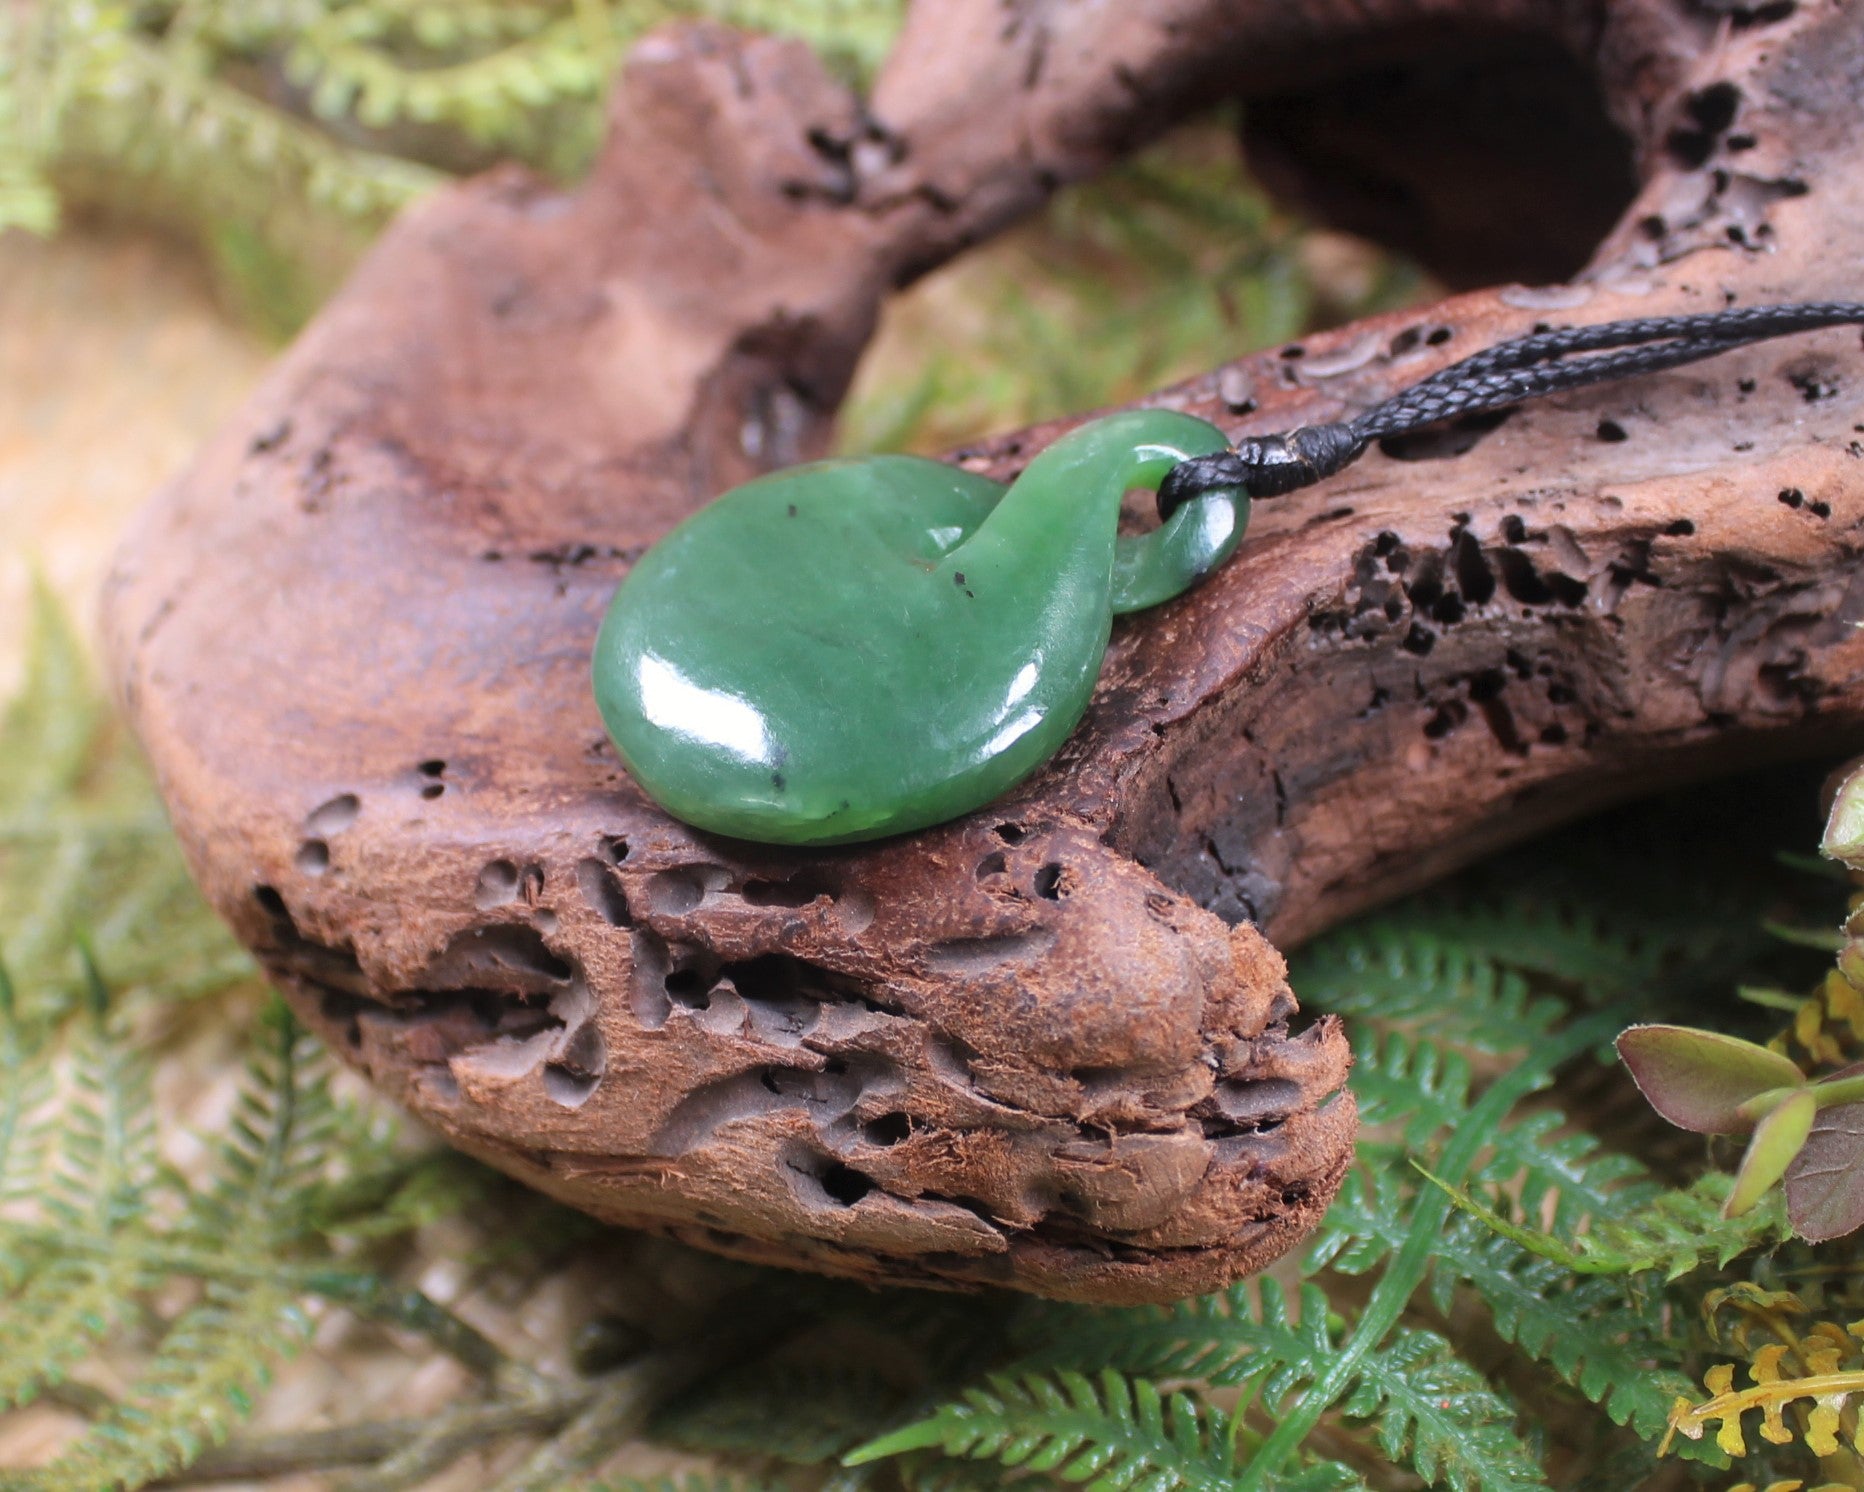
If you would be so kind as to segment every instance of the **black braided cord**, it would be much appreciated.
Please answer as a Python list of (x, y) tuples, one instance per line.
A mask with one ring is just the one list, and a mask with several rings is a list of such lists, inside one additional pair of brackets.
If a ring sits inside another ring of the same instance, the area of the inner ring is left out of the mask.
[(1164, 519), (1184, 503), (1212, 491), (1240, 489), (1253, 499), (1283, 495), (1332, 476), (1362, 455), (1371, 443), (1458, 418), (1502, 409), (1531, 399), (1684, 365), (1762, 340), (1837, 325), (1864, 323), (1864, 303), (1823, 302), (1746, 308), (1694, 315), (1641, 319), (1552, 330), (1501, 343), (1444, 368), (1350, 420), (1243, 439), (1230, 451), (1185, 460), (1168, 473), (1157, 493), (1159, 515)]

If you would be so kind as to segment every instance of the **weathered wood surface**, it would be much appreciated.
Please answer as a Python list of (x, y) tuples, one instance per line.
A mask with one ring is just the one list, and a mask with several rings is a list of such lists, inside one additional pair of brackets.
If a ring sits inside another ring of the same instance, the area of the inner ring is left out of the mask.
[[(1282, 1253), (1316, 1220), (1347, 1166), (1354, 1126), (1342, 1031), (1300, 1024), (1275, 946), (1580, 810), (1657, 785), (1863, 736), (1864, 361), (1855, 330), (1826, 332), (1520, 411), (1499, 425), (1372, 455), (1335, 483), (1262, 508), (1242, 553), (1199, 591), (1120, 626), (1090, 718), (1056, 763), (1008, 800), (965, 821), (895, 842), (831, 853), (773, 853), (696, 836), (643, 802), (607, 746), (586, 687), (587, 655), (604, 602), (633, 557), (678, 515), (752, 473), (817, 453), (884, 294), (1214, 97), (1240, 90), (1279, 181), (1365, 226), (1408, 237), (1458, 276), (1519, 262), (1523, 240), (1574, 255), (1613, 215), (1612, 174), (1555, 133), (1593, 85), (1634, 147), (1638, 193), (1571, 284), (1480, 291), (1257, 355), (1156, 397), (1244, 433), (1334, 417), (1531, 326), (1859, 293), (1864, 23), (1854, 5), (1668, 0), (1189, 0), (1126, 6), (921, 4), (864, 112), (798, 47), (697, 27), (656, 36), (637, 53), (595, 178), (574, 196), (495, 173), (412, 211), (125, 544), (107, 599), (115, 673), (206, 891), (329, 1041), (464, 1148), (594, 1213), (749, 1257), (887, 1281), (1006, 1285), (1084, 1300), (1158, 1299), (1213, 1287)], [(1556, 100), (1538, 113), (1459, 90), (1456, 69), (1504, 52)], [(1409, 96), (1463, 100), (1463, 147), (1396, 132)], [(960, 459), (1006, 476), (1066, 422), (1003, 439)]]

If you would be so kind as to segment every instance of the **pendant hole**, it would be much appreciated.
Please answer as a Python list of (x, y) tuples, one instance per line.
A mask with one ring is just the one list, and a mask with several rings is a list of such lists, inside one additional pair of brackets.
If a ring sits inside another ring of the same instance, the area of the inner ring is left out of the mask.
[(1127, 489), (1122, 498), (1118, 531), (1122, 536), (1131, 537), (1140, 536), (1154, 531), (1160, 527), (1156, 492), (1152, 488), (1136, 487)]
[(1027, 831), (1020, 825), (1010, 822), (997, 824), (994, 833), (1004, 843), (1011, 846), (1019, 845), (1027, 837)]
[(1034, 890), (1039, 897), (1053, 901), (1063, 899), (1063, 886), (1064, 866), (1056, 861), (1044, 865), (1037, 871), (1033, 882)]

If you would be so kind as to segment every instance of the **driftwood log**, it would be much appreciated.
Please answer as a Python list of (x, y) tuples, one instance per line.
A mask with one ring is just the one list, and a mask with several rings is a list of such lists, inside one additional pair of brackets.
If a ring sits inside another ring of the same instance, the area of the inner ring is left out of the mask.
[[(1329, 1020), (1301, 1029), (1276, 947), (1521, 836), (1654, 785), (1856, 743), (1864, 732), (1864, 359), (1855, 330), (1810, 335), (1387, 448), (1331, 484), (1261, 508), (1242, 553), (1198, 591), (1120, 626), (1090, 718), (1058, 761), (1009, 799), (947, 828), (845, 852), (779, 853), (697, 836), (646, 804), (615, 760), (588, 697), (587, 656), (604, 603), (635, 555), (671, 522), (732, 482), (818, 453), (884, 295), (1209, 101), (1240, 92), (1261, 169), (1317, 211), (1413, 248), (1455, 283), (1532, 278), (1266, 351), (1155, 397), (1244, 434), (1339, 416), (1497, 339), (1558, 323), (1859, 294), (1864, 224), (1864, 17), (1849, 0), (1178, 0), (1126, 5), (922, 3), (865, 107), (795, 45), (698, 27), (657, 34), (635, 52), (594, 179), (571, 195), (504, 171), (444, 192), (403, 217), (252, 401), (129, 535), (105, 600), (114, 673), (205, 891), (327, 1040), (461, 1147), (592, 1213), (743, 1256), (886, 1282), (1004, 1285), (1093, 1301), (1157, 1299), (1209, 1288), (1275, 1258), (1315, 1222), (1347, 1167), (1354, 1126), (1344, 1034)], [(956, 456), (1005, 477), (1066, 421)]]

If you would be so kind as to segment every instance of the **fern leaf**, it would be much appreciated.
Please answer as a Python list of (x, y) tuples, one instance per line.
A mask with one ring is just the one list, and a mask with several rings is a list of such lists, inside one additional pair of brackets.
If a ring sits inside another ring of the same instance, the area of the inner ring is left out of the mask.
[(119, 986), (155, 981), (176, 995), (212, 991), (249, 977), (253, 966), (195, 891), (148, 778), (128, 741), (100, 708), (79, 638), (58, 603), (41, 587), (36, 591), (24, 686), (0, 719), (0, 940), (20, 989), (33, 997), (22, 1015), (44, 1020), (69, 1007), (80, 992), (68, 959), (74, 934), (83, 932)]
[(1337, 1333), (1325, 1294), (1314, 1284), (1302, 1286), (1294, 1310), (1280, 1281), (1268, 1276), (1259, 1282), (1242, 1281), (1220, 1292), (1162, 1307), (1088, 1311), (1062, 1307), (1037, 1308), (1025, 1333), (1052, 1339), (1024, 1356), (1016, 1371), (1037, 1373), (1065, 1368), (1080, 1372), (1114, 1371), (1155, 1380), (1201, 1380), (1215, 1387), (1247, 1387), (1272, 1407), (1300, 1381), (1312, 1376), (1338, 1350)]
[[(29, 1033), (20, 1020), (17, 995), (4, 957), (0, 957), (0, 1206), (32, 1197), (38, 1186), (49, 1141), (46, 1103), (52, 1087), (50, 1066), (38, 1058), (42, 1038)], [(0, 1245), (0, 1291), (9, 1284), (4, 1247)]]
[[(1653, 1190), (1642, 1166), (1630, 1158), (1603, 1149), (1595, 1138), (1582, 1132), (1563, 1132), (1566, 1120), (1554, 1110), (1516, 1114), (1492, 1135), (1475, 1178), (1518, 1191), (1527, 1210), (1548, 1212), (1556, 1229), (1573, 1230), (1588, 1217), (1623, 1208)], [(1381, 1126), (1398, 1125), (1404, 1151), (1419, 1154), (1463, 1120), (1470, 1107), (1471, 1071), (1467, 1059), (1434, 1043), (1392, 1032), (1382, 1041), (1362, 1047), (1351, 1081), (1362, 1107), (1362, 1122), (1372, 1131), (1361, 1151), (1375, 1158), (1393, 1148), (1378, 1131)]]
[(72, 1369), (129, 1314), (132, 1304), (149, 1282), (149, 1273), (132, 1254), (116, 1253), (101, 1259), (40, 1257), (31, 1262), (31, 1275), (24, 1288), (5, 1303), (0, 1315), (0, 1407), (17, 1407), (33, 1401), (47, 1388), (64, 1382)]
[(1682, 1376), (1674, 1367), (1651, 1361), (1666, 1340), (1657, 1299), (1633, 1296), (1608, 1279), (1577, 1279), (1553, 1263), (1533, 1257), (1510, 1240), (1495, 1236), (1473, 1220), (1465, 1219), (1447, 1229), (1434, 1265), (1433, 1286), (1442, 1300), (1458, 1285), (1467, 1285), (1489, 1307), (1497, 1333), (1555, 1371), (1562, 1379), (1606, 1410), (1612, 1420), (1650, 1438), (1659, 1434)]
[(1362, 1364), (1356, 1385), (1337, 1407), (1346, 1417), (1373, 1422), (1381, 1449), (1395, 1464), (1407, 1461), (1428, 1484), (1450, 1486), (1460, 1492), (1508, 1492), (1512, 1489), (1544, 1489), (1548, 1484), (1532, 1450), (1516, 1431), (1520, 1411), (1489, 1387), (1482, 1374), (1458, 1356), (1449, 1342), (1433, 1331), (1405, 1327)]
[(243, 1246), (263, 1255), (266, 1239), (290, 1235), (308, 1200), (318, 1195), (313, 1186), (325, 1163), (337, 1116), (329, 1098), (322, 1049), (276, 998), (265, 1009), (245, 1082), (217, 1149), (210, 1181), (194, 1195), (185, 1227), (213, 1249), (235, 1252)]
[[(1064, 1361), (1077, 1372), (1110, 1371), (1151, 1380), (1196, 1379), (1212, 1388), (1239, 1388), (1273, 1421), (1291, 1393), (1320, 1376), (1339, 1353), (1343, 1328), (1318, 1285), (1302, 1286), (1297, 1314), (1273, 1277), (1167, 1308), (1096, 1312), (1060, 1328), (1056, 1345), (1021, 1362), (1014, 1373), (1053, 1371)], [(1369, 1423), (1388, 1458), (1409, 1462), (1427, 1482), (1492, 1492), (1545, 1486), (1531, 1450), (1515, 1431), (1518, 1411), (1488, 1387), (1479, 1371), (1460, 1359), (1449, 1342), (1434, 1332), (1404, 1327), (1386, 1346), (1369, 1354), (1337, 1409), (1349, 1419)]]
[(802, 5), (793, 0), (706, 0), (701, 8), (727, 23), (747, 29), (793, 35), (808, 43), (817, 53), (855, 77), (868, 77), (877, 69), (892, 44), (906, 13), (906, 0), (812, 0)]
[(1357, 1473), (1337, 1461), (1318, 1459), (1294, 1471), (1285, 1473), (1272, 1484), (1272, 1492), (1366, 1492), (1367, 1484)]
[[(63, 1063), (63, 1115), (55, 1155), (36, 1202), (49, 1230), (0, 1221), (0, 1254), (7, 1274), (24, 1282), (0, 1309), (0, 1408), (28, 1402), (48, 1385), (58, 1383), (127, 1312), (148, 1277), (134, 1250), (157, 1162), (146, 1065), (108, 1018), (94, 973), (91, 1013), (71, 1039)], [(56, 1242), (61, 1230), (105, 1239), (115, 1246), (101, 1254), (62, 1250)]]
[(1454, 1019), (1458, 1044), (1480, 1052), (1505, 1053), (1528, 1047), (1565, 1017), (1566, 1005), (1548, 995), (1535, 995), (1521, 973), (1502, 967), (1474, 942), (1445, 938), (1432, 923), (1420, 927), (1401, 921), (1374, 919), (1345, 928), (1300, 950), (1290, 960), (1290, 982), (1308, 1006), (1342, 1016), (1375, 1018), (1383, 1025)]
[(1776, 1244), (1790, 1236), (1783, 1199), (1776, 1191), (1738, 1218), (1725, 1218), (1722, 1209), (1734, 1179), (1726, 1173), (1708, 1173), (1687, 1187), (1662, 1191), (1631, 1206), (1593, 1217), (1588, 1232), (1568, 1237), (1520, 1225), (1477, 1200), (1468, 1190), (1428, 1178), (1445, 1189), (1457, 1207), (1534, 1254), (1577, 1274), (1626, 1274), (1655, 1271), (1672, 1281), (1708, 1262), (1722, 1267), (1742, 1253)]
[(1738, 822), (1724, 817), (1720, 835), (1710, 835), (1698, 805), (1673, 799), (1654, 800), (1603, 824), (1590, 824), (1547, 838), (1417, 897), (1403, 908), (1406, 920), (1467, 945), (1491, 950), (1500, 963), (1561, 984), (1590, 1005), (1631, 996), (1642, 1012), (1728, 991), (1730, 969), (1771, 949), (1757, 912), (1784, 894), (1794, 900), (1804, 886), (1774, 863), (1778, 822), (1788, 806), (1778, 790), (1747, 795)]
[(1671, 952), (1665, 939), (1654, 937), (1643, 907), (1619, 924), (1597, 897), (1538, 895), (1523, 889), (1501, 904), (1481, 896), (1472, 899), (1448, 889), (1419, 896), (1400, 926), (1416, 937), (1422, 928), (1434, 939), (1455, 947), (1486, 950), (1511, 971), (1556, 981), (1595, 1000), (1630, 992), (1650, 980)]
[(170, 1325), (152, 1362), (107, 1416), (92, 1425), (45, 1475), (51, 1487), (134, 1487), (183, 1468), (250, 1414), (276, 1363), (308, 1337), (310, 1324), (299, 1301), (300, 1291), (283, 1269), (265, 1267), (281, 1234), (288, 1236), (291, 1199), (322, 1163), (331, 1118), (314, 1044), (276, 1001), (267, 1010), (250, 1074), (217, 1152), (213, 1181), (194, 1197), (189, 1228), (232, 1265), (251, 1264), (250, 1270), (209, 1276), (200, 1300)]
[(109, 1414), (89, 1427), (38, 1479), (45, 1492), (93, 1492), (99, 1488), (135, 1488), (183, 1469), (209, 1447), (223, 1443), (234, 1426), (250, 1415), (277, 1362), (309, 1338), (311, 1323), (289, 1287), (273, 1280), (242, 1284), (209, 1280), (201, 1301), (168, 1328), (156, 1357)]
[[(1494, 1330), (1606, 1410), (1612, 1419), (1653, 1440), (1663, 1432), (1671, 1405), (1689, 1381), (1675, 1368), (1651, 1361), (1652, 1345), (1664, 1340), (1658, 1303), (1631, 1295), (1610, 1279), (1577, 1279), (1558, 1263), (1538, 1257), (1465, 1215), (1448, 1225), (1434, 1249), (1431, 1294), (1439, 1312), (1450, 1312), (1458, 1289), (1469, 1288), (1487, 1308)], [(1411, 1205), (1408, 1193), (1395, 1175), (1372, 1178), (1357, 1172), (1349, 1177), (1325, 1222), (1312, 1264), (1352, 1265), (1351, 1249), (1377, 1260), (1402, 1246)]]
[(30, 29), (12, 7), (0, 12), (0, 232), (12, 226), (43, 235), (55, 229), (59, 216), (57, 198), (41, 171), (34, 140), (30, 136), (22, 87), (28, 67), (26, 40)]
[[(380, 130), (405, 120), (454, 126), (482, 145), (522, 147), (530, 142), (546, 104), (595, 99), (626, 45), (645, 30), (675, 13), (669, 5), (645, 4), (604, 12), (607, 24), (595, 31), (573, 12), (553, 17), (537, 6), (513, 5), (494, 34), (482, 27), (471, 52), (457, 60), (437, 63), (432, 50), (422, 49), (420, 66), (404, 63), (410, 37), (396, 32), (390, 12), (372, 6), (352, 6), (313, 16), (293, 40), (285, 61), (287, 76), (307, 92), (316, 115), (339, 125), (352, 116), (365, 127)], [(505, 44), (486, 48), (482, 43), (495, 38)], [(442, 39), (430, 26), (428, 39)]]
[(1090, 1492), (1228, 1492), (1234, 1463), (1232, 1422), (1222, 1411), (1201, 1406), (1187, 1393), (1164, 1393), (1146, 1379), (1131, 1379), (1108, 1368), (1093, 1378), (1065, 1368), (1048, 1374), (996, 1375), (925, 1419), (867, 1443), (843, 1459), (853, 1467), (911, 1450), (936, 1448), (948, 1455), (987, 1460), (1088, 1484)]
[(0, 814), (9, 814), (77, 789), (84, 776), (103, 715), (102, 704), (90, 682), (89, 665), (82, 646), (64, 610), (42, 577), (34, 576), (25, 678), (0, 721), (0, 742), (4, 743), (7, 771), (0, 775)]

